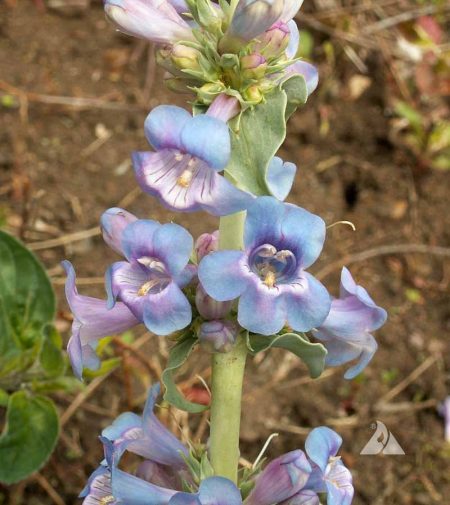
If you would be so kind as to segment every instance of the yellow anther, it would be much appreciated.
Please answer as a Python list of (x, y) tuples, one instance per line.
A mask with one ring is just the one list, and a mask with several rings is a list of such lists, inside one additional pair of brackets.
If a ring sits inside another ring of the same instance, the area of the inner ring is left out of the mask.
[(183, 154), (179, 153), (175, 155), (175, 160), (177, 161), (181, 161), (183, 158), (184, 157)]
[(106, 505), (114, 502), (115, 500), (115, 498), (111, 495), (107, 496), (106, 496), (100, 499), (100, 505)]
[(186, 188), (189, 187), (190, 183), (191, 183), (193, 174), (190, 170), (184, 170), (180, 177), (178, 177), (177, 182), (177, 184), (181, 186)]
[(154, 279), (143, 284), (139, 289), (137, 294), (141, 297), (141, 296), (145, 296), (154, 286), (158, 284), (159, 280), (158, 279)]
[(264, 284), (271, 288), (274, 287), (276, 280), (276, 276), (274, 272), (272, 271), (268, 271), (265, 276), (264, 280)]

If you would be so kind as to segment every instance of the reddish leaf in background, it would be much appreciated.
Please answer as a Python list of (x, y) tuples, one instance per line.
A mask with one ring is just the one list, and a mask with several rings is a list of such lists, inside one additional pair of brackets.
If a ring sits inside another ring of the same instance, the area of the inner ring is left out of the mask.
[(194, 386), (192, 387), (188, 387), (183, 390), (185, 396), (187, 400), (203, 405), (209, 405), (211, 398), (210, 393), (204, 388)]
[(439, 44), (442, 42), (443, 34), (442, 30), (439, 24), (433, 17), (429, 16), (424, 16), (417, 19), (417, 24), (430, 38), (435, 44)]

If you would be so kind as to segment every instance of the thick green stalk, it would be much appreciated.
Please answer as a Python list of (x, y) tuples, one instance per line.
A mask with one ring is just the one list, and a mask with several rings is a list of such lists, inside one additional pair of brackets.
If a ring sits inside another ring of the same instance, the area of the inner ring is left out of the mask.
[[(212, 465), (216, 474), (227, 478), (236, 483), (237, 478), (239, 455), (239, 443), (242, 388), (247, 351), (245, 339), (240, 337), (232, 350), (227, 353), (217, 353), (212, 356), (212, 395), (210, 429), (210, 456)], [(245, 218), (245, 213), (240, 213), (220, 219), (220, 249), (241, 249), (243, 233), (243, 225)]]

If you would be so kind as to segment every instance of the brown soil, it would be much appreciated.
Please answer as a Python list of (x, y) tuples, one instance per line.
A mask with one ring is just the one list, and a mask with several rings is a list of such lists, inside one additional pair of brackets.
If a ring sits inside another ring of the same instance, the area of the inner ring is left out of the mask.
[[(100, 97), (106, 102), (140, 104), (114, 111), (93, 106), (83, 109), (41, 103), (41, 97), (29, 96), (28, 104), (19, 96), (18, 106), (0, 109), (0, 209), (9, 229), (30, 244), (95, 226), (103, 210), (127, 198), (129, 211), (161, 220), (173, 220), (188, 227), (194, 236), (218, 226), (216, 220), (205, 215), (173, 215), (162, 209), (157, 202), (138, 192), (128, 160), (130, 151), (147, 147), (142, 128), (147, 111), (159, 103), (183, 103), (183, 97), (172, 95), (160, 85), (160, 71), (155, 76), (153, 88), (146, 85), (147, 51), (139, 42), (120, 36), (105, 21), (101, 6), (96, 3), (81, 16), (62, 16), (37, 10), (31, 1), (22, 0), (13, 8), (0, 5), (0, 73), (2, 81), (22, 91), (70, 97)], [(280, 433), (268, 450), (269, 457), (304, 445), (304, 429), (327, 423), (344, 436), (343, 459), (353, 472), (357, 492), (354, 504), (399, 505), (446, 503), (450, 494), (449, 447), (444, 444), (442, 419), (436, 414), (436, 404), (449, 393), (450, 268), (443, 258), (434, 254), (384, 254), (378, 249), (371, 258), (349, 264), (354, 275), (389, 312), (389, 321), (376, 335), (380, 349), (363, 376), (352, 382), (344, 381), (341, 370), (310, 383), (304, 367), (285, 354), (274, 352), (251, 359), (246, 381), (241, 451), (246, 459), (253, 460), (272, 431)], [(298, 164), (299, 172), (295, 188), (289, 200), (323, 216), (329, 224), (343, 219), (355, 223), (356, 233), (343, 224), (330, 229), (324, 254), (315, 268), (333, 293), (337, 292), (340, 267), (359, 252), (394, 244), (450, 245), (448, 208), (449, 178), (447, 173), (427, 170), (390, 139), (390, 97), (396, 90), (377, 52), (368, 55), (370, 86), (358, 99), (350, 98), (348, 83), (356, 71), (336, 42), (337, 66), (329, 68), (317, 33), (315, 59), (321, 65), (322, 85), (306, 106), (293, 117), (281, 156)], [(76, 503), (76, 496), (102, 455), (98, 434), (118, 412), (128, 409), (126, 387), (130, 373), (125, 366), (106, 380), (67, 423), (55, 453), (41, 473), (66, 504)], [(38, 254), (50, 271), (60, 296), (60, 327), (68, 338), (67, 309), (60, 290), (63, 277), (59, 262), (66, 257), (75, 264), (79, 277), (101, 277), (114, 256), (97, 236), (60, 247), (40, 249)], [(386, 424), (406, 452), (405, 456), (360, 456), (360, 451), (373, 433), (371, 426), (377, 418)], [(35, 478), (0, 492), (0, 503), (51, 504), (52, 500)], [(431, 356), (430, 366), (392, 399), (393, 410), (377, 410), (376, 403)], [(164, 367), (165, 344), (155, 337), (142, 349)], [(193, 415), (189, 423), (179, 414), (176, 421), (194, 434), (202, 423)], [(206, 369), (208, 362), (193, 360), (185, 378)], [(83, 293), (102, 295), (101, 283), (79, 287)], [(74, 395), (55, 395), (62, 413), (69, 405)], [(93, 144), (106, 128), (109, 139)], [(154, 380), (143, 370), (144, 381)]]

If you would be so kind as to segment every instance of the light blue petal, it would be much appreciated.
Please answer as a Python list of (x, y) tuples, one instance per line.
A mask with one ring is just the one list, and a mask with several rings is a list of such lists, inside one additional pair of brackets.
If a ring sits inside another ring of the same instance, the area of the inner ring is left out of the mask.
[(238, 307), (238, 321), (240, 325), (249, 331), (263, 335), (272, 335), (278, 333), (282, 328), (286, 321), (286, 315), (285, 304), (282, 296), (280, 296), (278, 289), (268, 287), (255, 275), (247, 289), (240, 297)]
[(192, 319), (192, 313), (191, 306), (188, 300), (176, 283), (172, 282), (164, 290), (159, 293), (146, 296), (144, 306), (144, 323), (148, 330), (158, 335), (167, 335), (184, 328), (189, 325)]
[(296, 57), (299, 46), (300, 38), (300, 34), (296, 23), (292, 18), (287, 24), (289, 28), (290, 32), (289, 44), (286, 50), (286, 55), (290, 60)]
[(344, 374), (344, 378), (349, 380), (354, 378), (361, 373), (372, 359), (378, 349), (378, 345), (376, 341), (373, 336), (369, 334), (364, 346), (362, 347), (362, 351), (360, 356), (359, 361), (356, 365), (348, 369)]
[(305, 449), (309, 457), (322, 471), (324, 473), (328, 464), (330, 457), (335, 457), (342, 443), (342, 438), (335, 432), (328, 427), (322, 426), (312, 430), (305, 441)]
[(202, 503), (196, 494), (192, 494), (183, 492), (179, 492), (170, 499), (169, 504), (170, 505), (202, 505)]
[(122, 236), (122, 247), (126, 258), (130, 261), (146, 256), (151, 256), (152, 250), (152, 242), (154, 233), (161, 227), (161, 224), (152, 220), (145, 220), (141, 219), (129, 224), (123, 231)]
[(173, 280), (177, 283), (180, 288), (184, 288), (186, 286), (196, 277), (197, 273), (197, 265), (192, 264), (188, 264), (178, 275), (174, 276)]
[(282, 223), (285, 216), (285, 204), (281, 203), (275, 198), (267, 196), (263, 196), (256, 199), (248, 208), (244, 232), (244, 242), (246, 249), (252, 249), (257, 246), (264, 244), (270, 244), (275, 245), (280, 239), (281, 235)]
[(271, 161), (268, 168), (266, 179), (270, 191), (278, 200), (282, 201), (286, 198), (291, 190), (295, 177), (297, 169), (296, 165), (290, 162), (284, 162), (280, 157), (274, 157)]
[(202, 481), (199, 488), (199, 496), (201, 505), (242, 505), (242, 500), (240, 492), (234, 483), (227, 479), (222, 477), (211, 477)]
[(214, 299), (220, 301), (226, 301), (231, 300), (239, 296), (246, 288), (248, 281), (248, 274), (245, 269), (245, 254), (240, 251), (217, 251), (207, 255), (201, 260), (198, 271), (199, 278), (206, 292)]
[(118, 416), (113, 422), (113, 423), (102, 431), (102, 436), (114, 442), (118, 439), (123, 438), (126, 433), (127, 432), (133, 429), (142, 427), (142, 421), (140, 416), (131, 412), (125, 412)]
[(318, 72), (315, 66), (305, 61), (298, 61), (288, 67), (285, 71), (289, 74), (299, 74), (303, 76), (305, 80), (308, 94), (308, 96), (312, 94), (318, 86), (319, 78)]
[(152, 240), (153, 244), (153, 250), (157, 258), (163, 260), (169, 271), (172, 276), (180, 275), (187, 264), (193, 248), (193, 239), (189, 232), (181, 226), (174, 223), (169, 223), (161, 226), (154, 232)]
[(219, 171), (225, 168), (229, 161), (231, 150), (230, 135), (227, 124), (220, 120), (207, 115), (198, 115), (191, 119), (184, 127), (181, 132), (181, 141), (184, 151), (203, 160), (212, 168)]
[(281, 232), (282, 236), (286, 237), (286, 242), (290, 245), (285, 249), (290, 249), (294, 254), (301, 267), (306, 269), (316, 261), (322, 251), (326, 233), (326, 225), (322, 218), (304, 209), (291, 204), (284, 204), (286, 211), (281, 226)]
[(180, 107), (169, 105), (160, 105), (153, 109), (146, 118), (144, 126), (146, 136), (149, 142), (156, 150), (165, 149), (181, 149), (181, 132), (184, 126), (193, 118), (188, 112)]
[(182, 456), (188, 456), (188, 452), (184, 445), (160, 422), (154, 413), (155, 403), (160, 391), (160, 384), (155, 384), (150, 390), (144, 410), (142, 424), (145, 435), (148, 442), (145, 457), (163, 465), (176, 469), (180, 469), (185, 468), (185, 461)]
[(284, 290), (283, 293), (286, 303), (287, 319), (290, 326), (297, 331), (308, 331), (322, 324), (330, 311), (331, 301), (330, 295), (324, 286), (320, 282), (307, 272), (301, 272), (301, 276)]

